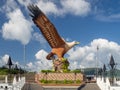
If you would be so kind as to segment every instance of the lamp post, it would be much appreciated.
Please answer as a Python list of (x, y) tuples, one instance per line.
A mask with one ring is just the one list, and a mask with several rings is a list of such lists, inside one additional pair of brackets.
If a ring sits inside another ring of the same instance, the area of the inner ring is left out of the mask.
[(25, 75), (26, 63), (26, 46), (24, 44), (23, 51), (23, 55), (24, 67), (24, 75)]
[(105, 80), (106, 74), (106, 65), (104, 63), (103, 68), (103, 72), (104, 82), (106, 82), (106, 78)]
[(99, 70), (99, 74), (102, 80), (102, 75), (103, 69), (101, 67)]
[(96, 58), (96, 79), (98, 76), (98, 53), (99, 47), (97, 46)]

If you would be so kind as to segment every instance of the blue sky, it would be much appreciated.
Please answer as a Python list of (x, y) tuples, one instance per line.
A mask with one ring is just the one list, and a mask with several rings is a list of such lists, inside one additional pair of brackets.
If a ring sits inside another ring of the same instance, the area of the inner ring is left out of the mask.
[[(42, 36), (41, 33), (37, 27), (33, 23), (29, 14), (30, 13), (27, 8), (27, 5), (31, 3), (36, 4), (47, 16), (57, 29), (61, 37), (63, 37), (66, 41), (70, 42), (74, 40), (78, 41), (81, 43), (80, 44), (71, 49), (66, 55), (65, 57), (69, 58), (70, 65), (69, 69), (73, 69), (85, 67), (92, 67), (96, 66), (96, 59), (99, 65), (97, 66), (102, 67), (104, 63), (105, 64), (108, 65), (110, 56), (112, 54), (119, 68), (120, 48), (120, 34), (119, 36), (120, 30), (120, 1), (118, 0), (33, 0), (1, 0), (0, 7), (0, 62), (1, 66), (6, 63), (8, 56), (12, 56), (11, 57), (14, 63), (18, 64), (19, 67), (25, 65), (26, 65), (27, 69), (32, 70), (36, 70), (38, 71), (42, 69), (52, 69), (52, 62), (45, 59), (46, 55), (50, 52), (51, 48)], [(25, 52), (26, 50), (25, 57), (25, 62), (24, 59), (24, 45), (25, 47)], [(97, 46), (99, 46), (99, 50), (97, 52), (96, 49)]]

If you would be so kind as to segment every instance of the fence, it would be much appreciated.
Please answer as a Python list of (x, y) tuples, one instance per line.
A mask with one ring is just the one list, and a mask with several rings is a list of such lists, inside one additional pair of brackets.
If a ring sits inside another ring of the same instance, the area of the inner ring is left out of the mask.
[(12, 83), (8, 83), (8, 79), (6, 75), (4, 82), (0, 82), (0, 90), (21, 90), (25, 83), (25, 77), (19, 77), (17, 81), (16, 76), (14, 78)]
[(46, 73), (48, 74), (44, 73), (39, 73), (41, 74), (37, 74), (35, 77), (35, 80), (38, 81), (42, 79), (49, 80), (79, 80), (83, 81), (84, 77), (83, 79), (83, 74), (78, 73), (74, 74), (76, 73)]
[(109, 79), (110, 78), (104, 78), (106, 79), (102, 78), (97, 78), (97, 84), (101, 90), (120, 90), (120, 81), (116, 81), (116, 79), (114, 79), (114, 83), (115, 81), (114, 85), (111, 85)]

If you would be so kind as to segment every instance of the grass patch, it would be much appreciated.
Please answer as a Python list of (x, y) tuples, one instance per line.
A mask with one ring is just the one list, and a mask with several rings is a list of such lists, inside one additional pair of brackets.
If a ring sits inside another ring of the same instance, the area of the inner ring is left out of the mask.
[(45, 84), (80, 84), (82, 82), (79, 80), (46, 80), (42, 79), (41, 81), (40, 79), (40, 83)]

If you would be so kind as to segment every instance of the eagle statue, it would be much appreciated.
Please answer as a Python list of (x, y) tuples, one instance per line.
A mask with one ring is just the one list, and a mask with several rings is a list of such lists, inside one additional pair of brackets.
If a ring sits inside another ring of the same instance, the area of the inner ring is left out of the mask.
[(39, 6), (35, 5), (31, 4), (32, 5), (28, 5), (28, 8), (31, 13), (30, 12), (30, 16), (31, 16), (33, 21), (40, 30), (42, 34), (47, 41), (51, 47), (52, 49), (50, 53), (45, 57), (49, 60), (50, 60), (56, 55), (58, 58), (59, 59), (63, 58), (65, 53), (71, 48), (75, 45), (80, 43), (75, 41), (71, 42), (67, 42), (63, 39), (61, 38), (56, 29), (54, 26), (46, 16), (38, 7)]

